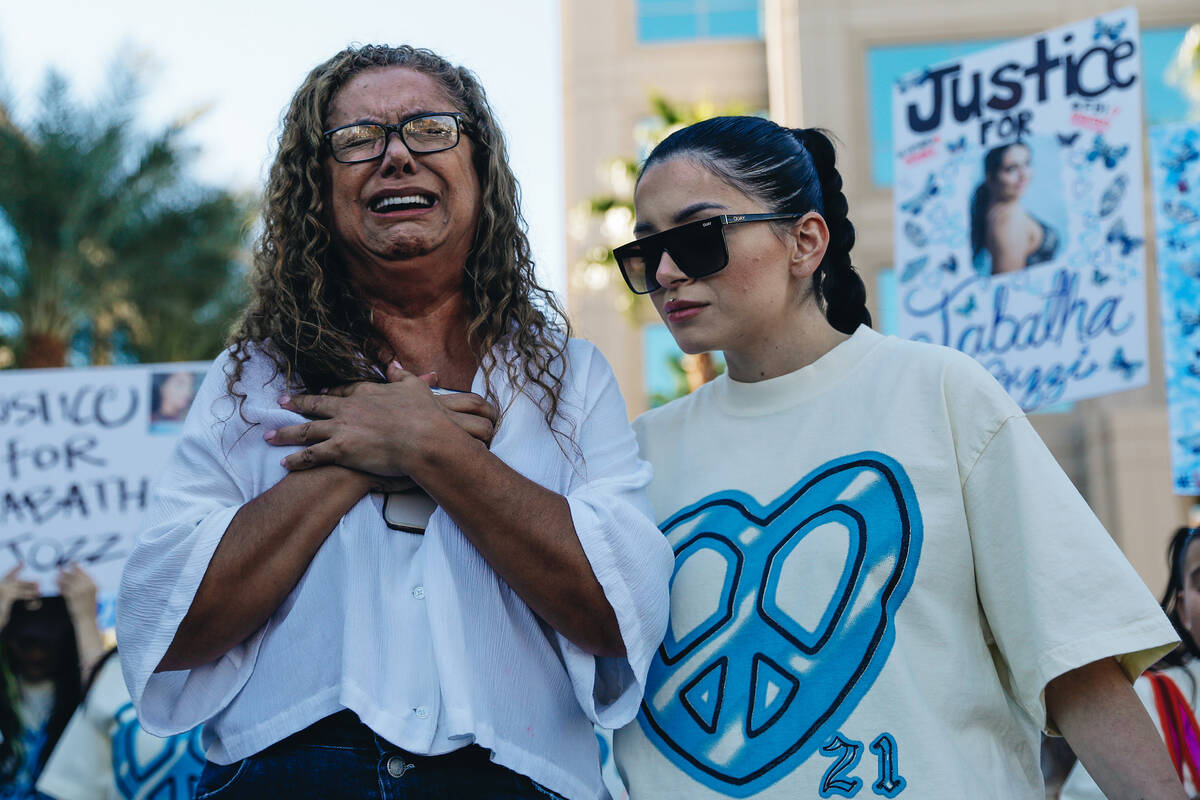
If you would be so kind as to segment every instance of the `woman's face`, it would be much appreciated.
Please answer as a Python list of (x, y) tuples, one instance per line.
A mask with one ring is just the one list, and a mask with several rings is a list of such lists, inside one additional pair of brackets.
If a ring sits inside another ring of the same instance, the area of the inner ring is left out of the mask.
[(1007, 148), (1004, 152), (995, 174), (989, 177), (989, 189), (994, 199), (1002, 201), (1014, 201), (1019, 199), (1028, 187), (1032, 175), (1031, 156), (1029, 149), (1022, 145), (1014, 145)]
[[(669, 253), (663, 253), (656, 275), (661, 288), (649, 296), (683, 352), (692, 354), (716, 350), (725, 351), (727, 359), (764, 348), (787, 316), (795, 313), (798, 302), (797, 286), (788, 269), (789, 248), (767, 222), (726, 226), (724, 231), (730, 259), (726, 268), (706, 278), (692, 279), (681, 273)], [(735, 189), (702, 166), (685, 157), (675, 157), (652, 165), (641, 177), (635, 197), (638, 236), (644, 236), (718, 214), (768, 213), (763, 203)]]
[(166, 417), (181, 417), (188, 409), (194, 396), (195, 386), (195, 376), (189, 372), (176, 372), (168, 376), (160, 386), (160, 415)]
[[(472, 162), (473, 143), (463, 134), (455, 147), (441, 152), (413, 155), (397, 135), (392, 135), (382, 158), (355, 164), (341, 164), (326, 154), (324, 161), (326, 180), (326, 221), (331, 232), (332, 244), (360, 285), (369, 285), (403, 263), (429, 255), (452, 269), (456, 277), (466, 261), (473, 240), (481, 204), (481, 187)], [(325, 129), (363, 121), (395, 124), (417, 113), (456, 111), (456, 106), (434, 78), (405, 67), (372, 68), (354, 75), (332, 98)], [(380, 207), (378, 203), (390, 197), (415, 195), (423, 199), (421, 204)]]
[(29, 681), (41, 681), (53, 677), (64, 654), (64, 649), (61, 643), (55, 639), (41, 636), (31, 636), (17, 635), (9, 638), (6, 643), (6, 647), (14, 673), (23, 679)]
[(1177, 598), (1178, 616), (1181, 624), (1195, 639), (1200, 640), (1200, 537), (1193, 536), (1183, 557), (1182, 587)]

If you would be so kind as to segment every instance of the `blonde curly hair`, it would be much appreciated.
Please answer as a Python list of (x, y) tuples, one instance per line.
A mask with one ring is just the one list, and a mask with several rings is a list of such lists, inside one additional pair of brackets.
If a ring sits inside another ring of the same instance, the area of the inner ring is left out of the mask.
[(483, 367), (488, 400), (496, 403), (491, 377), (501, 367), (512, 385), (536, 399), (552, 429), (558, 413), (570, 326), (554, 294), (538, 284), (519, 204), (519, 185), (508, 164), (504, 139), (477, 78), (469, 70), (453, 65), (429, 49), (367, 45), (347, 48), (312, 70), (295, 94), (283, 120), (277, 155), (271, 167), (263, 204), (264, 229), (256, 245), (251, 276), (251, 302), (230, 338), (234, 365), (227, 378), (229, 394), (245, 399), (234, 387), (256, 344), (271, 357), (288, 382), (311, 392), (355, 381), (381, 381), (379, 354), (389, 348), (372, 324), (370, 311), (333, 251), (322, 196), (325, 121), (331, 100), (353, 75), (369, 69), (403, 66), (435, 78), (464, 116), (464, 133), (472, 138), (474, 166), (482, 188), (481, 210), (465, 271), (463, 289), (472, 318), (466, 334)]

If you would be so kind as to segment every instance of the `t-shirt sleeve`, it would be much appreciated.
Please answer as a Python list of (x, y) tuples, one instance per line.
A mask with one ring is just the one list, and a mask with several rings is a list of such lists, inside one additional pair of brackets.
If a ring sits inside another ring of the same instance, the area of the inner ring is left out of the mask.
[[(970, 533), (979, 600), (999, 658), (996, 663), (1014, 698), (1044, 729), (1048, 724), (1043, 691), (1050, 680), (1071, 670), (1106, 657), (1116, 657), (1131, 681), (1177, 644), (1177, 636), (1156, 601), (1050, 453), (1026, 417), (1014, 408), (1015, 413), (998, 417), (992, 430), (985, 431), (975, 458), (964, 473), (963, 496)], [(987, 410), (977, 404), (973, 410), (977, 415)]]
[(587, 398), (576, 432), (581, 466), (578, 481), (566, 494), (576, 532), (593, 570), (615, 614), (626, 651), (624, 658), (595, 657), (556, 633), (558, 644), (579, 704), (592, 721), (606, 728), (618, 728), (636, 717), (652, 656), (665, 633), (669, 608), (668, 592), (674, 554), (654, 523), (646, 489), (652, 474), (650, 466), (638, 457), (637, 444), (626, 415), (625, 404), (607, 362), (592, 348)]
[(241, 506), (259, 493), (252, 480), (237, 474), (233, 466), (243, 442), (253, 441), (254, 434), (226, 392), (224, 365), (230, 362), (224, 356), (213, 365), (195, 398), (176, 447), (153, 492), (147, 517), (148, 526), (139, 536), (124, 569), (117, 602), (117, 635), (126, 683), (144, 729), (162, 737), (186, 732), (214, 716), (228, 704), (248, 679), (266, 626), (216, 660), (191, 670), (154, 672), (190, 607), (216, 547)]

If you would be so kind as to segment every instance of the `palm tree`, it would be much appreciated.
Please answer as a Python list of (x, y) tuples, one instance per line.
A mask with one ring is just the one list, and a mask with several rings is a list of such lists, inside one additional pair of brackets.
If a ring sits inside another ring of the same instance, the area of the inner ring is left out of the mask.
[(0, 328), (21, 367), (64, 367), (72, 346), (86, 348), (91, 363), (110, 363), (115, 348), (123, 357), (138, 360), (177, 360), (212, 357), (220, 347), (237, 304), (245, 239), (251, 217), (249, 199), (195, 184), (185, 172), (195, 151), (181, 140), (192, 119), (184, 119), (150, 135), (140, 133), (135, 119), (141, 85), (133, 69), (118, 61), (104, 96), (90, 108), (74, 101), (65, 78), (51, 70), (46, 77), (37, 112), (25, 124), (18, 121), (10, 103), (0, 97), (0, 207), (10, 235), (0, 238), (0, 316), (7, 315)]

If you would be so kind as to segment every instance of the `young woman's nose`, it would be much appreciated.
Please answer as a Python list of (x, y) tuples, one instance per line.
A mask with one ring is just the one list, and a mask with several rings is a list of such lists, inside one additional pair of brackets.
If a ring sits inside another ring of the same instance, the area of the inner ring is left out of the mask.
[(670, 253), (664, 250), (658, 264), (655, 274), (655, 278), (659, 285), (664, 287), (684, 282), (688, 280), (688, 276), (680, 270)]

